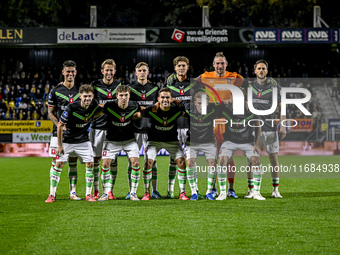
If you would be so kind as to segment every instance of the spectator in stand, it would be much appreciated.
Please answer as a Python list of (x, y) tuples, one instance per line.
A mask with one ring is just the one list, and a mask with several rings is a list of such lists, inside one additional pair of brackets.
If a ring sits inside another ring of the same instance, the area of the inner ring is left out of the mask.
[(12, 116), (10, 112), (10, 109), (8, 108), (5, 114), (5, 118), (3, 119), (7, 120), (11, 120), (12, 118)]
[(16, 108), (15, 103), (14, 97), (11, 97), (10, 101), (9, 102), (9, 108), (12, 110)]
[(36, 109), (34, 109), (32, 115), (31, 115), (33, 120), (37, 120), (40, 119), (40, 116)]
[(30, 91), (31, 91), (30, 88), (29, 84), (26, 84), (24, 88), (24, 91), (23, 92), (27, 95), (29, 95)]
[(23, 93), (22, 87), (18, 84), (17, 84), (15, 92), (15, 97), (17, 98), (18, 97), (22, 97), (22, 93)]
[(0, 108), (0, 114), (5, 113), (7, 110), (8, 106), (6, 101), (4, 100), (6, 99), (1, 99)]
[(37, 102), (41, 102), (43, 97), (43, 95), (42, 91), (38, 88), (35, 94)]
[(322, 116), (317, 106), (315, 106), (313, 112), (312, 111), (313, 125), (313, 130), (320, 129)]
[(36, 100), (35, 88), (32, 87), (28, 96), (29, 96), (29, 98), (35, 102), (36, 102), (37, 98)]
[(4, 89), (3, 92), (5, 94), (9, 94), (10, 92), (10, 88), (8, 84), (6, 84)]
[(40, 109), (40, 114), (42, 118), (43, 116), (43, 119), (47, 120), (48, 118), (48, 101), (44, 101), (43, 100), (42, 105)]
[(27, 115), (25, 111), (22, 109), (20, 109), (17, 115), (17, 119), (20, 120), (26, 120)]

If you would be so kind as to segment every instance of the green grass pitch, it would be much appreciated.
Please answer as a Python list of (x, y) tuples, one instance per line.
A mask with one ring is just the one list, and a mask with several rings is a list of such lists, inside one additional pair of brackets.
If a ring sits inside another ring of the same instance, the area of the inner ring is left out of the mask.
[[(114, 194), (119, 200), (93, 203), (82, 201), (69, 201), (68, 196), (68, 182), (66, 165), (62, 173), (56, 202), (51, 204), (43, 203), (49, 192), (49, 169), (51, 160), (47, 158), (0, 158), (0, 254), (340, 254), (340, 184), (339, 173), (323, 173), (318, 171), (303, 173), (281, 173), (280, 191), (284, 199), (271, 199), (271, 184), (270, 175), (266, 172), (262, 184), (261, 193), (268, 199), (264, 201), (247, 200), (243, 198), (247, 191), (246, 173), (237, 173), (235, 185), (236, 192), (240, 198), (221, 201), (181, 201), (177, 199), (170, 200), (166, 199), (134, 202), (123, 199), (128, 191), (126, 171), (127, 161), (125, 157), (119, 157), (118, 162), (119, 168)], [(280, 156), (279, 160), (281, 165), (304, 166), (314, 163), (316, 167), (325, 164), (340, 164), (340, 156), (324, 157)], [(159, 176), (158, 189), (162, 195), (166, 196), (168, 157), (158, 157)], [(84, 166), (78, 164), (78, 195), (84, 198), (85, 189)], [(206, 173), (199, 173), (199, 186), (201, 193), (206, 193)], [(235, 157), (236, 166), (246, 165), (245, 157)], [(138, 194), (141, 199), (144, 189), (141, 177)], [(268, 164), (268, 157), (262, 157), (263, 165)], [(178, 181), (176, 180), (175, 193), (178, 194)], [(187, 182), (187, 194), (191, 193)]]

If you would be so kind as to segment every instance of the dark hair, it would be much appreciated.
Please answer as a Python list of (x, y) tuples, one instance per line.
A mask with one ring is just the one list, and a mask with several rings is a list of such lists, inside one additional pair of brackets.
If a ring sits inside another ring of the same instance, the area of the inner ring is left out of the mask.
[(93, 87), (87, 84), (83, 84), (85, 85), (81, 85), (79, 89), (79, 93), (81, 94), (85, 92), (87, 93), (91, 92), (94, 93), (94, 91)]
[(71, 60), (68, 60), (64, 62), (63, 65), (63, 69), (66, 67), (72, 67), (76, 68), (76, 63), (75, 62)]
[(122, 86), (118, 86), (116, 90), (116, 94), (124, 92), (126, 92), (130, 93), (130, 89), (128, 85), (120, 85)]
[(169, 92), (171, 95), (172, 98), (172, 93), (170, 88), (166, 87), (165, 87), (161, 89), (160, 89), (158, 93), (158, 97), (160, 94), (160, 93), (165, 92)]

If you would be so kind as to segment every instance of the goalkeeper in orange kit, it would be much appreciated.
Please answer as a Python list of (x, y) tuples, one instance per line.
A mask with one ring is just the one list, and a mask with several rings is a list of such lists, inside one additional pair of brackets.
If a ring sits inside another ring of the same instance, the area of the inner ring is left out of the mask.
[[(213, 62), (213, 66), (215, 70), (211, 72), (206, 72), (202, 74), (198, 77), (198, 81), (206, 85), (206, 88), (210, 96), (209, 101), (212, 102), (231, 101), (232, 99), (230, 90), (227, 89), (225, 85), (233, 85), (241, 87), (244, 79), (239, 73), (226, 71), (228, 64), (226, 58), (223, 54), (223, 52), (218, 52), (215, 56)], [(235, 193), (234, 186), (235, 172), (229, 170), (227, 173), (228, 183), (228, 192), (226, 196), (235, 198), (239, 197)], [(217, 143), (218, 151), (223, 139), (223, 135), (225, 131), (225, 127), (224, 124), (217, 124), (214, 129), (214, 132)], [(227, 169), (231, 169), (235, 164), (233, 158), (229, 164)], [(217, 190), (214, 188), (211, 194), (215, 197), (217, 194)]]

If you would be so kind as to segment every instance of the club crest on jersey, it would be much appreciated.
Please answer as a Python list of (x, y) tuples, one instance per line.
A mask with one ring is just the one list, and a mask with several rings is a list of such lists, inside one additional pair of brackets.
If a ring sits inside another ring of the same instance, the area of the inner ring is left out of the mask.
[(198, 122), (203, 122), (203, 118), (202, 117), (198, 117)]
[(108, 98), (111, 99), (112, 99), (112, 92), (108, 92), (107, 95)]
[(262, 92), (259, 91), (257, 94), (257, 98), (261, 98), (262, 96)]
[(178, 87), (180, 88), (180, 95), (184, 95), (185, 94), (184, 87), (185, 86), (180, 87), (182, 86)]
[(120, 118), (120, 122), (125, 122), (125, 116), (121, 116)]
[(146, 91), (144, 90), (145, 91), (141, 90), (142, 96), (141, 95), (142, 100), (146, 100)]
[(74, 102), (73, 95), (72, 93), (70, 96), (69, 94), (69, 103), (73, 103)]
[(56, 153), (55, 149), (51, 149), (51, 154), (53, 155), (57, 154)]
[(102, 154), (102, 156), (106, 156), (107, 155), (107, 151), (103, 151)]
[(85, 122), (88, 122), (89, 121), (89, 117), (87, 115), (84, 119)]
[(167, 120), (163, 120), (163, 126), (167, 126)]

